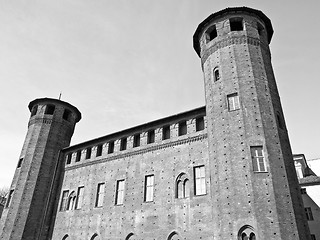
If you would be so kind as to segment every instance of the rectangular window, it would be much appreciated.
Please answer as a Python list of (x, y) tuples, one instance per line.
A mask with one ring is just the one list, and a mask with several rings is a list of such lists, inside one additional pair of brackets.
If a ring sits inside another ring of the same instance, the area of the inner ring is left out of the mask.
[(133, 148), (141, 146), (140, 145), (140, 134), (136, 134), (135, 136), (134, 134), (133, 141)]
[(96, 198), (95, 207), (101, 207), (103, 206), (104, 196), (104, 191), (105, 183), (99, 183), (97, 187), (97, 191)]
[(25, 158), (20, 158), (18, 162), (17, 168), (20, 168), (22, 166), (23, 160)]
[(170, 126), (164, 126), (162, 132), (162, 138), (163, 140), (170, 139)]
[(76, 157), (76, 161), (74, 162), (79, 162), (81, 158), (81, 150), (77, 151)]
[(253, 146), (255, 147), (250, 147), (251, 154), (253, 167), (253, 171), (256, 172), (266, 172), (266, 165), (263, 151), (263, 147), (261, 146)]
[(202, 195), (206, 194), (206, 186), (205, 171), (205, 167), (203, 166), (197, 166), (199, 167), (195, 167), (194, 170), (195, 191), (195, 195)]
[(316, 236), (313, 234), (311, 234), (311, 240), (316, 240)]
[(305, 210), (306, 216), (308, 221), (313, 221), (314, 220), (311, 207), (306, 207)]
[(65, 109), (63, 115), (63, 119), (69, 121), (70, 123), (71, 119), (71, 111), (67, 109)]
[(116, 195), (115, 204), (118, 205), (122, 205), (124, 200), (124, 194), (125, 180), (118, 180), (116, 186)]
[(147, 140), (147, 144), (154, 143), (155, 141), (155, 130), (150, 130), (149, 132), (148, 130)]
[(120, 141), (120, 151), (126, 150), (127, 144), (127, 138), (122, 138)]
[(242, 31), (243, 29), (243, 19), (241, 18), (232, 18), (229, 20), (230, 24), (230, 30), (233, 31)]
[(66, 164), (70, 164), (71, 162), (72, 157), (72, 153), (68, 153), (70, 154), (67, 154), (66, 160)]
[(83, 199), (84, 190), (84, 186), (80, 186), (82, 187), (78, 187), (77, 196), (75, 209), (80, 209), (82, 207)]
[(306, 189), (307, 188), (302, 188), (300, 189), (301, 193), (302, 194), (307, 194)]
[(149, 202), (153, 201), (154, 193), (154, 175), (149, 175), (145, 177), (145, 189), (144, 200), (145, 202)]
[(6, 206), (7, 209), (9, 207), (13, 196), (14, 190), (10, 190), (7, 201)]
[(199, 131), (204, 130), (204, 117), (200, 117), (196, 119), (196, 131)]
[(232, 111), (240, 109), (240, 105), (238, 93), (233, 93), (235, 94), (231, 94), (227, 96), (228, 103), (228, 107), (229, 111)]
[(67, 209), (68, 196), (69, 192), (68, 190), (64, 190), (62, 193), (61, 203), (60, 206), (60, 211), (66, 211)]
[(53, 114), (55, 110), (55, 106), (53, 105), (49, 105), (51, 104), (47, 105), (46, 104), (45, 114), (52, 115), (53, 115)]
[(90, 147), (86, 149), (86, 159), (90, 159), (91, 157), (91, 151), (92, 153), (91, 147)]
[(103, 145), (101, 144), (97, 146), (96, 157), (101, 156), (102, 155)]
[(109, 142), (108, 147), (108, 154), (110, 154), (114, 152), (114, 141), (110, 141), (112, 142)]
[(187, 126), (186, 121), (181, 121), (183, 122), (179, 122), (178, 131), (178, 135), (181, 136), (187, 134)]

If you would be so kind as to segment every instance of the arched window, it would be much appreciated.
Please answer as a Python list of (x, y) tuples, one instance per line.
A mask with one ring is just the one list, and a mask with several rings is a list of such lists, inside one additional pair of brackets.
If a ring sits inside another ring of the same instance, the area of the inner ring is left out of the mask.
[(249, 225), (244, 225), (246, 226), (241, 227), (238, 233), (238, 239), (241, 240), (256, 240), (256, 238), (253, 227)]
[(176, 180), (176, 198), (188, 198), (190, 195), (189, 179), (185, 173), (180, 173)]
[(92, 240), (98, 240), (98, 234), (96, 233), (89, 239)]
[(67, 234), (61, 239), (64, 240), (68, 239), (69, 235)]
[(168, 240), (181, 240), (182, 239), (177, 232), (173, 231), (174, 232), (170, 233), (167, 239)]
[(68, 198), (68, 201), (67, 210), (73, 210), (75, 209), (76, 195), (74, 191), (72, 192), (71, 192)]
[(126, 240), (135, 240), (136, 239), (134, 234), (133, 233), (129, 233), (125, 239)]
[(213, 73), (214, 80), (215, 82), (219, 80), (220, 80), (220, 75), (219, 70), (216, 66), (216, 68), (214, 68)]

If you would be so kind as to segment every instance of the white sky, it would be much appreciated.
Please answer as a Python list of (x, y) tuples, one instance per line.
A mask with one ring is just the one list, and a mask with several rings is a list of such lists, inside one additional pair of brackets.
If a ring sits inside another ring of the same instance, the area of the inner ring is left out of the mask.
[(77, 125), (72, 144), (81, 142), (153, 120), (205, 105), (202, 72), (199, 59), (192, 47), (192, 36), (199, 23), (212, 13), (228, 7), (239, 6), (246, 6), (262, 10), (271, 20), (275, 31), (271, 44), (272, 59), (292, 147), (293, 153), (304, 153), (307, 159), (320, 157), (320, 152), (317, 148), (320, 129), (320, 117), (318, 103), (320, 34), (319, 27), (319, 0), (304, 1), (292, 0), (275, 1), (241, 0), (226, 1), (222, 0), (163, 0), (159, 1), (141, 0), (50, 0), (18, 0), (12, 1), (0, 0), (0, 77), (1, 81), (0, 96), (0, 143), (1, 149), (0, 166), (0, 186), (10, 186), (27, 129), (27, 125), (30, 114), (27, 107), (28, 103), (34, 99), (44, 97), (57, 98), (62, 91), (62, 99), (76, 106), (82, 113), (83, 118)]

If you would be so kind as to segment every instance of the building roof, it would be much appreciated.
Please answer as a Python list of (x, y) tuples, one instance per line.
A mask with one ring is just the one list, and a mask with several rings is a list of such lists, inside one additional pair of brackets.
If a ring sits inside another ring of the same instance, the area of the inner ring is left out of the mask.
[(260, 18), (265, 24), (267, 32), (268, 38), (268, 42), (270, 43), (273, 33), (273, 28), (271, 22), (271, 21), (262, 11), (246, 7), (230, 7), (232, 8), (227, 8), (212, 14), (199, 24), (193, 36), (193, 44), (194, 48), (200, 58), (200, 51), (201, 51), (200, 47), (199, 36), (208, 23), (221, 16), (227, 14), (241, 12), (246, 12), (250, 14), (254, 14)]

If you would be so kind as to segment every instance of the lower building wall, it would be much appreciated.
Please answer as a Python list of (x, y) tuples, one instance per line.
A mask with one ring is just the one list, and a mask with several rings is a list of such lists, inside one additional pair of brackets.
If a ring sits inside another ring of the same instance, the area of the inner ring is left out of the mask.
[(320, 190), (320, 186), (318, 185), (314, 186), (305, 187), (307, 192), (304, 194), (302, 194), (303, 201), (305, 210), (307, 215), (308, 223), (310, 229), (310, 233), (314, 235), (316, 240), (320, 239), (320, 208), (319, 206), (309, 194), (309, 190), (312, 189), (313, 191), (317, 189), (319, 192)]
[[(60, 200), (52, 239), (64, 239), (64, 235), (69, 237), (65, 239), (145, 239), (185, 239), (212, 239), (213, 233), (209, 223), (213, 221), (211, 206), (209, 163), (207, 147), (207, 140), (205, 136), (191, 140), (187, 139), (179, 142), (173, 142), (151, 151), (147, 150), (135, 155), (133, 151), (120, 155), (112, 160), (107, 158), (95, 159), (89, 164), (89, 160), (81, 166), (66, 169), (60, 195)], [(70, 194), (73, 190), (77, 195), (78, 187), (84, 186), (83, 201), (79, 209), (73, 209), (71, 202), (68, 210), (61, 208), (62, 192), (68, 190)], [(194, 167), (205, 166), (205, 195), (195, 195)], [(154, 184), (153, 201), (145, 202), (145, 178), (150, 175), (154, 175)], [(116, 205), (117, 180), (125, 180), (123, 204)], [(177, 178), (179, 181), (181, 176), (181, 181), (189, 180), (184, 193), (186, 198), (177, 198), (176, 193)], [(104, 183), (103, 203), (101, 207), (97, 206), (98, 183)]]

